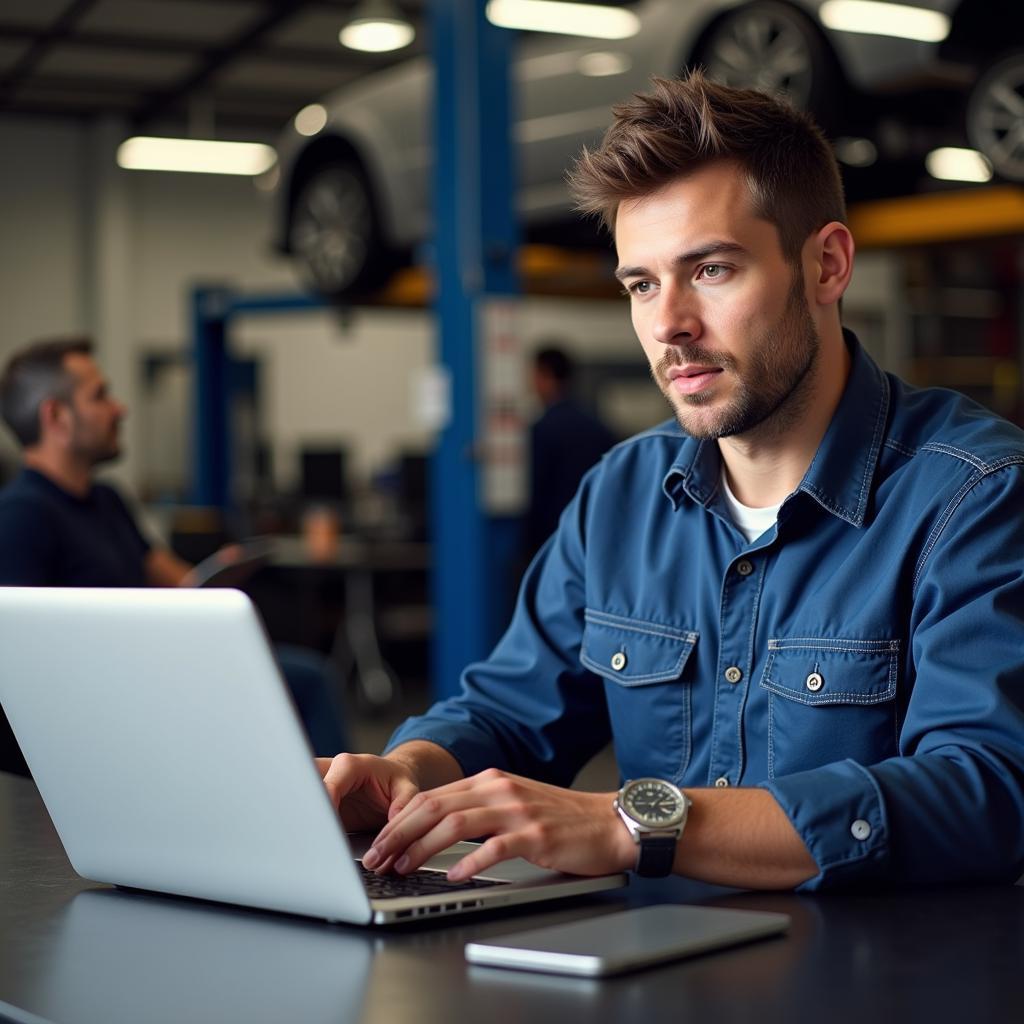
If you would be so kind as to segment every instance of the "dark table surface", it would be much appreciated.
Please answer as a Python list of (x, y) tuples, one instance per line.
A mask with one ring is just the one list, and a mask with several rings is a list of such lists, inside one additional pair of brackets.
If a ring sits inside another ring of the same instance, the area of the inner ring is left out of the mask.
[[(179, 899), (119, 891), (75, 876), (32, 783), (0, 773), (0, 1017), (17, 1021), (99, 1024), (186, 1022), (425, 1024), (481, 1021), (568, 1024), (575, 1021), (828, 1022), (1024, 1022), (1024, 887), (990, 886), (809, 896), (724, 891), (680, 880), (634, 883), (628, 890), (511, 912), (486, 914), (397, 930), (362, 929)], [(464, 942), (657, 902), (703, 903), (784, 912), (792, 916), (791, 930), (780, 937), (606, 980), (575, 979), (467, 965), (463, 956)]]

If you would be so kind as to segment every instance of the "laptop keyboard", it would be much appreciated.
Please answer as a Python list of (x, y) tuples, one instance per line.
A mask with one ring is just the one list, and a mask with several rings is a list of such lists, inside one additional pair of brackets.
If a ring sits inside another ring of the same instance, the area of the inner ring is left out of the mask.
[(432, 870), (419, 870), (407, 875), (378, 875), (364, 867), (360, 862), (356, 862), (369, 897), (376, 899), (434, 895), (478, 889), (507, 884), (507, 882), (475, 878), (460, 882), (450, 882), (444, 872)]

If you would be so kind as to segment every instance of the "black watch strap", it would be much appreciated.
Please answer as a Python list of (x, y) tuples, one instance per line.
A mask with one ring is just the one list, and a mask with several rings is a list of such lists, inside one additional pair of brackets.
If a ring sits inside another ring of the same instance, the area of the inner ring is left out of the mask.
[(677, 843), (677, 838), (672, 836), (641, 837), (635, 871), (637, 875), (644, 877), (664, 877), (669, 875), (672, 871)]

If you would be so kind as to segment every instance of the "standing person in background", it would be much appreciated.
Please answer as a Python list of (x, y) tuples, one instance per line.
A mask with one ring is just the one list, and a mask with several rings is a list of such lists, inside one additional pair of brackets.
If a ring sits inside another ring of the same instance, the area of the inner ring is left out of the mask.
[(616, 441), (613, 435), (603, 423), (579, 404), (572, 394), (575, 367), (571, 358), (561, 347), (549, 345), (536, 350), (533, 362), (533, 388), (544, 410), (530, 430), (530, 498), (524, 526), (525, 561), (529, 561), (556, 529), (561, 513), (575, 494), (584, 475)]
[[(116, 488), (94, 480), (97, 469), (121, 455), (120, 427), (127, 408), (112, 396), (88, 338), (74, 337), (39, 341), (13, 355), (0, 377), (0, 413), (23, 449), (21, 472), (0, 492), (0, 586), (165, 587), (190, 586), (192, 565), (145, 536)], [(323, 664), (313, 652), (283, 649), (277, 652), (315, 750), (327, 750), (344, 741), (327, 688)], [(5, 717), (0, 710), (0, 769), (28, 774)]]

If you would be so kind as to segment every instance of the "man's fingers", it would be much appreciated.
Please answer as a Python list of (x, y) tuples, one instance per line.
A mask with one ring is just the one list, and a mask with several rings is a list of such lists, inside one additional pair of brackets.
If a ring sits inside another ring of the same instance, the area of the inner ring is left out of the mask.
[(385, 759), (376, 756), (344, 753), (336, 756), (325, 765), (326, 759), (317, 759), (317, 766), (322, 772), (325, 786), (336, 809), (340, 809), (345, 798), (358, 793), (378, 809), (381, 817), (393, 815), (406, 806), (417, 795), (418, 789), (404, 769)]
[(323, 777), (324, 783), (330, 798), (336, 810), (339, 809), (342, 798), (363, 781), (364, 774), (358, 762), (356, 755), (340, 754), (331, 760)]
[(462, 858), (448, 870), (449, 881), (459, 882), (484, 872), (497, 864), (514, 857), (529, 857), (529, 844), (525, 835), (513, 833), (493, 836), (485, 842), (476, 850)]
[(388, 810), (387, 817), (389, 822), (404, 810), (408, 805), (420, 792), (417, 786), (411, 781), (400, 779), (393, 784), (391, 795), (391, 802)]
[[(420, 793), (410, 800), (404, 811), (394, 814), (378, 835), (373, 845), (384, 856), (403, 850), (434, 827), (449, 815), (458, 814), (468, 809), (487, 806), (487, 801), (480, 793), (468, 788), (457, 788), (453, 786)], [(483, 834), (469, 832), (468, 836)]]
[(415, 871), (431, 858), (458, 841), (476, 836), (489, 834), (502, 827), (507, 818), (500, 808), (479, 808), (471, 810), (454, 812), (446, 816), (434, 827), (404, 848), (399, 843), (388, 853), (392, 858), (395, 871), (404, 874)]
[(409, 799), (402, 808), (389, 815), (389, 820), (378, 836), (375, 845), (386, 842), (397, 828), (407, 829), (412, 824), (413, 830), (423, 831), (446, 814), (462, 808), (511, 801), (517, 781), (515, 777), (493, 770), (488, 770), (479, 774), (427, 791), (418, 791), (415, 799)]

